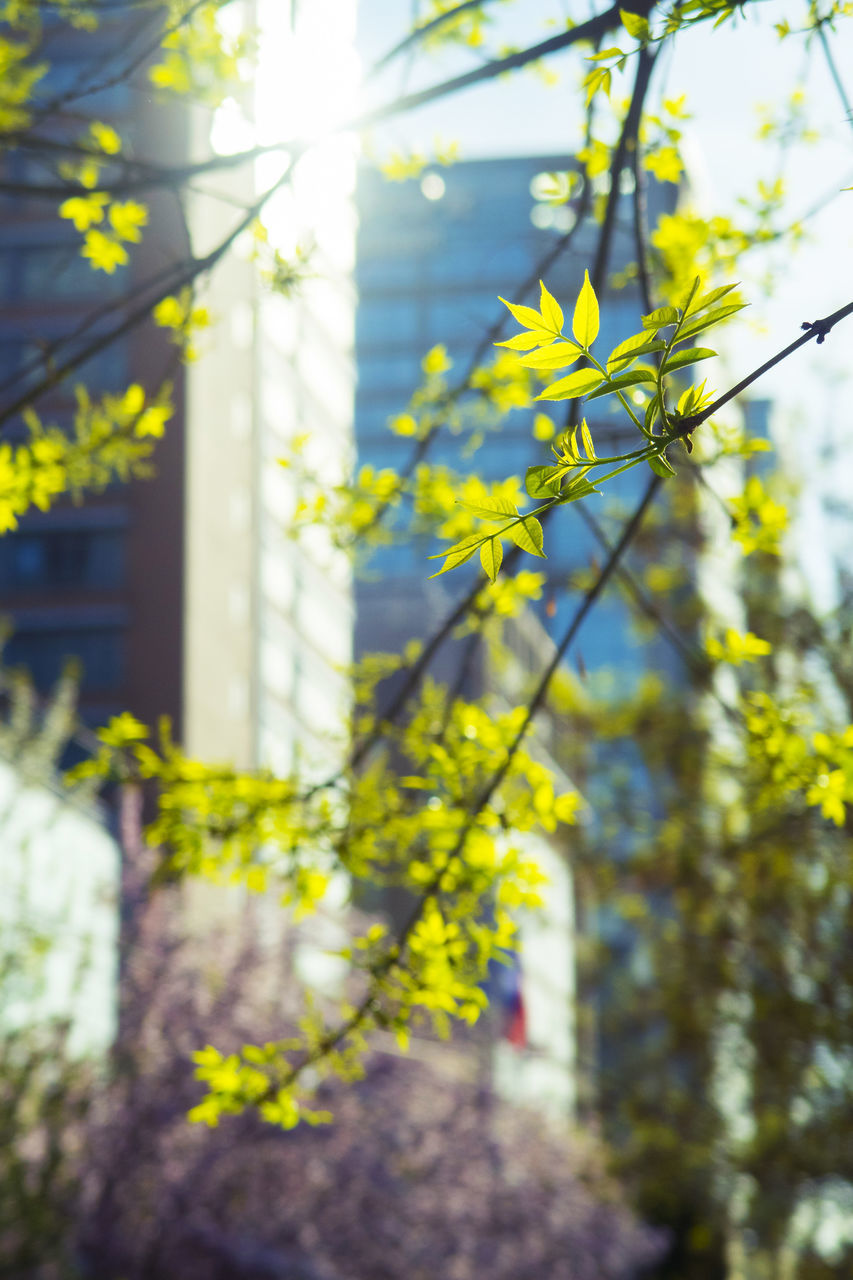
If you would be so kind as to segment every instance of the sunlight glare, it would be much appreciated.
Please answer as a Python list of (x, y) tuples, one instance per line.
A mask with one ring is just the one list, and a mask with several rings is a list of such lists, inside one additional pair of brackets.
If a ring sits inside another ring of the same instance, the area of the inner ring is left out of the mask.
[(288, 140), (319, 141), (345, 124), (357, 112), (361, 69), (355, 46), (355, 5), (353, 0), (312, 0), (310, 5), (300, 6), (292, 30), (286, 4), (279, 0), (261, 0), (257, 16), (260, 33), (258, 65), (255, 83), (255, 106), (261, 145)]

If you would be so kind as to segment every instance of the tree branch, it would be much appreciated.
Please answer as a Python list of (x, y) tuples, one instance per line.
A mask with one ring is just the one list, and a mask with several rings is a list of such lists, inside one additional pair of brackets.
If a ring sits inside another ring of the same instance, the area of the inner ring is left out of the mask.
[[(319, 1043), (288, 1071), (283, 1082), (286, 1087), (293, 1084), (307, 1070), (342, 1044), (350, 1034), (363, 1026), (377, 1010), (377, 986), (393, 966), (400, 962), (409, 939), (421, 917), (426, 904), (438, 890), (447, 865), (462, 852), (479, 816), (488, 805), (503, 782), (518, 751), (546, 697), (550, 683), (593, 606), (606, 587), (639, 529), (643, 519), (661, 484), (660, 478), (654, 475), (648, 482), (644, 493), (594, 582), (587, 590), (571, 621), (528, 702), (524, 718), (503, 759), (469, 809), (467, 819), (451, 849), (447, 853), (431, 882), (424, 890), (397, 934), (394, 943), (376, 969), (372, 971), (373, 985), (349, 1017), (339, 1026), (322, 1038)], [(280, 1086), (271, 1082), (266, 1096), (272, 1096)]]
[[(469, 72), (397, 99), (393, 102), (369, 111), (356, 118), (348, 127), (358, 129), (365, 128), (496, 77), (562, 50), (582, 41), (596, 42), (604, 35), (621, 25), (620, 10), (624, 5), (617, 4), (579, 25), (528, 48), (489, 62)], [(631, 10), (643, 16), (650, 14), (658, 0), (636, 0)]]
[(432, 34), (453, 19), (474, 8), (481, 8), (493, 0), (463, 0), (452, 9), (439, 14), (429, 21), (409, 32), (398, 44), (393, 47), (374, 64), (367, 73), (367, 77), (371, 78), (380, 73), (388, 64)]
[(816, 337), (818, 345), (822, 344), (828, 334), (835, 325), (853, 313), (853, 301), (827, 317), (813, 322), (804, 322), (802, 327), (806, 332), (715, 400), (707, 407), (699, 412), (678, 420), (676, 429), (667, 438), (672, 441), (686, 437), (726, 404), (738, 396), (760, 377), (787, 358), (795, 351)]

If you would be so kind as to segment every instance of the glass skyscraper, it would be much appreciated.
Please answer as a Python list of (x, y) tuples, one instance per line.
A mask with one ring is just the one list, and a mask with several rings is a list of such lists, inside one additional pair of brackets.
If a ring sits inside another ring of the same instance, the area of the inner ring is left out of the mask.
[[(362, 169), (359, 181), (357, 356), (356, 434), (359, 462), (405, 470), (416, 445), (388, 430), (388, 418), (400, 413), (422, 378), (420, 359), (436, 344), (444, 344), (454, 365), (447, 377), (450, 387), (462, 380), (489, 327), (505, 317), (503, 339), (518, 330), (498, 298), (538, 305), (537, 277), (540, 273), (570, 319), (577, 293), (594, 256), (597, 227), (591, 220), (575, 229), (576, 200), (555, 206), (542, 197), (548, 174), (566, 170), (566, 159), (555, 155), (465, 161), (404, 184), (391, 184), (374, 170)], [(439, 615), (453, 593), (469, 583), (478, 561), (430, 583), (427, 578), (440, 563), (425, 558), (443, 545), (402, 539), (376, 553), (371, 563), (377, 578), (357, 584), (359, 649), (389, 648), (397, 618), (400, 634), (413, 634)], [(429, 460), (477, 472), (489, 483), (524, 476), (527, 466), (553, 461), (549, 445), (532, 438), (533, 408), (511, 410), (472, 458), (466, 457), (469, 436), (441, 430), (429, 447)], [(571, 573), (588, 563), (598, 544), (571, 508), (556, 511), (546, 533), (547, 560), (524, 557), (524, 566), (547, 575), (539, 617), (553, 636), (559, 636), (576, 602), (567, 586)], [(639, 327), (642, 304), (635, 284), (601, 292), (601, 331), (595, 347), (604, 354)], [(621, 611), (604, 599), (589, 622), (581, 646), (593, 650), (595, 665), (618, 664), (627, 660)], [(599, 453), (613, 452), (626, 438), (624, 416), (611, 414), (606, 398), (590, 402), (584, 409)], [(620, 196), (609, 272), (623, 272), (634, 256), (629, 191)], [(630, 506), (642, 491), (649, 471), (640, 467), (608, 486), (608, 498), (590, 498), (591, 509), (601, 515), (611, 494)], [(653, 184), (647, 196), (653, 218), (672, 199), (675, 189)], [(538, 405), (560, 430), (565, 424), (568, 403)], [(489, 362), (496, 350), (488, 343), (480, 358)]]

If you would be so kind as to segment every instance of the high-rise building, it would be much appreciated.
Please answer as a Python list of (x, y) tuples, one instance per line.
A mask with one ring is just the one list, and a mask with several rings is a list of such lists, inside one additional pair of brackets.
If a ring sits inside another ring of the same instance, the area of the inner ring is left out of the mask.
[[(14, 627), (3, 661), (28, 666), (39, 689), (50, 688), (70, 654), (82, 661), (82, 712), (89, 722), (100, 722), (127, 706), (149, 721), (166, 712), (180, 725), (182, 708), (181, 669), (183, 556), (182, 505), (184, 455), (180, 384), (177, 380), (178, 415), (157, 453), (157, 476), (148, 484), (113, 485), (79, 505), (67, 500), (44, 512), (32, 511), (15, 532), (0, 539), (0, 610)], [(96, 34), (48, 21), (42, 51), (50, 69), (35, 88), (35, 104), (46, 146), (3, 149), (2, 178), (9, 185), (0, 198), (0, 409), (3, 437), (10, 442), (23, 430), (20, 418), (7, 414), (58, 365), (106, 333), (111, 321), (122, 315), (121, 301), (170, 250), (180, 230), (173, 201), (155, 200), (151, 231), (133, 265), (109, 275), (94, 271), (80, 255), (80, 235), (57, 214), (58, 198), (25, 190), (56, 183), (55, 158), (49, 142), (85, 132), (87, 120), (108, 119), (143, 154), (156, 134), (151, 104), (126, 80), (83, 95), (75, 112), (50, 112), (49, 104), (60, 96), (106, 80), (118, 57), (126, 24), (111, 20)], [(162, 380), (172, 361), (164, 334), (145, 330), (103, 347), (66, 380), (48, 388), (33, 405), (45, 422), (70, 427), (75, 409), (74, 383), (86, 384), (95, 398), (138, 381), (149, 386)], [(185, 155), (185, 133), (178, 118), (157, 142), (156, 155), (168, 163)]]
[[(464, 162), (404, 184), (392, 184), (365, 167), (359, 177), (356, 439), (359, 463), (405, 471), (419, 450), (411, 438), (389, 430), (389, 420), (401, 414), (423, 378), (421, 360), (432, 347), (442, 345), (452, 363), (448, 386), (463, 382), (474, 358), (489, 364), (493, 349), (482, 349), (483, 335), (507, 313), (498, 296), (527, 303), (538, 300), (538, 276), (567, 309), (572, 306), (594, 255), (595, 224), (576, 225), (577, 203), (552, 204), (544, 197), (552, 174), (566, 170), (566, 158), (527, 156)], [(542, 837), (525, 837), (527, 851), (539, 861), (551, 881), (545, 913), (522, 923), (518, 972), (497, 977), (494, 995), (508, 989), (523, 1002), (527, 1024), (523, 1036), (510, 1024), (510, 1049), (500, 1035), (492, 1059), (496, 1081), (510, 1094), (572, 1110), (576, 1092), (575, 1048), (574, 893), (566, 852)], [(506, 670), (497, 677), (484, 650), (463, 667), (459, 649), (445, 645), (435, 673), (469, 697), (489, 692), (510, 700), (533, 671), (544, 669), (564, 628), (579, 597), (568, 588), (571, 574), (587, 564), (594, 546), (589, 530), (570, 512), (558, 512), (546, 538), (548, 558), (524, 565), (546, 575), (541, 605), (514, 624), (507, 635), (516, 671), (515, 690)], [(425, 557), (441, 547), (403, 535), (373, 553), (367, 575), (356, 583), (356, 651), (397, 650), (410, 638), (426, 636), (449, 611), (455, 594), (467, 591), (479, 564), (430, 581), (435, 565)], [(527, 466), (552, 460), (547, 444), (533, 440), (533, 409), (516, 407), (486, 434), (476, 456), (470, 457), (471, 431), (439, 430), (430, 444), (428, 459), (493, 482), (524, 476)], [(624, 608), (605, 599), (590, 620), (580, 648), (591, 652), (590, 666), (637, 664), (627, 648)], [(600, 344), (605, 353), (638, 327), (642, 308), (636, 287), (602, 291)], [(624, 429), (600, 399), (589, 406), (590, 426), (600, 453), (611, 453)], [(613, 243), (612, 270), (625, 269), (633, 254), (629, 217), (619, 217)], [(640, 494), (646, 478), (632, 473), (619, 488), (619, 497), (630, 503)], [(567, 405), (546, 406), (556, 427), (562, 430)], [(663, 203), (660, 187), (652, 189), (651, 202)], [(628, 192), (619, 205), (628, 213)]]
[[(154, 453), (155, 476), (28, 514), (18, 530), (0, 540), (0, 610), (13, 624), (4, 661), (28, 666), (39, 689), (48, 690), (69, 655), (82, 661), (81, 713), (93, 725), (126, 708), (152, 726), (164, 713), (172, 719), (177, 738), (204, 758), (288, 768), (298, 751), (309, 757), (319, 735), (338, 727), (347, 692), (341, 669), (350, 654), (351, 612), (347, 565), (319, 540), (299, 548), (284, 535), (298, 495), (277, 459), (303, 433), (317, 457), (344, 457), (351, 429), (354, 219), (349, 196), (355, 179), (352, 147), (342, 141), (318, 142), (293, 167), (293, 179), (265, 211), (271, 247), (288, 253), (310, 228), (315, 242), (311, 276), (292, 298), (273, 295), (241, 246), (201, 288), (216, 326), (199, 340), (200, 359), (182, 371), (166, 332), (147, 322), (110, 344), (35, 404), (45, 421), (71, 424), (75, 382), (85, 383), (93, 397), (140, 382), (149, 392), (171, 379), (176, 411)], [(57, 200), (7, 190), (0, 198), (0, 414), (57, 362), (126, 313), (126, 299), (171, 262), (228, 232), (265, 183), (291, 162), (274, 157), (213, 175), (194, 190), (186, 222), (175, 191), (139, 192), (150, 205), (150, 223), (130, 265), (105, 276), (80, 257), (80, 235), (57, 215)], [(153, 96), (144, 63), (129, 71), (147, 28), (142, 17), (107, 15), (96, 33), (50, 24), (43, 52), (50, 69), (37, 88), (38, 102), (47, 106), (56, 95), (83, 89), (66, 111), (46, 112), (42, 132), (79, 135), (88, 120), (106, 120), (118, 130), (134, 157), (175, 166), (212, 151), (227, 149), (230, 102), (216, 114)], [(230, 17), (259, 23), (258, 63), (240, 101), (242, 140), (277, 141), (296, 131), (304, 103), (280, 77), (283, 63), (314, 77), (314, 97), (352, 51), (354, 10), (350, 0), (330, 0), (307, 9), (271, 4), (229, 6)], [(2, 177), (10, 183), (56, 184), (47, 153), (5, 150)]]
[(116, 1029), (119, 946), (120, 850), (97, 805), (69, 796), (47, 770), (36, 778), (21, 770), (20, 752), (14, 762), (0, 754), (0, 802), (3, 817), (0, 844), (0, 873), (4, 887), (0, 908), (0, 1033), (59, 1018), (68, 1024), (67, 1050), (73, 1054), (100, 1054), (108, 1048)]
[[(133, 160), (176, 166), (235, 148), (228, 128), (238, 114), (238, 147), (295, 137), (306, 104), (327, 94), (329, 76), (340, 94), (355, 32), (353, 0), (326, 0), (301, 7), (263, 0), (228, 6), (227, 18), (259, 25), (258, 61), (241, 97), (215, 112), (154, 94), (149, 78), (151, 13), (111, 9), (95, 33), (48, 20), (42, 56), (50, 68), (38, 85), (36, 105), (44, 147), (7, 147), (0, 156), (0, 421), (7, 440), (24, 439), (24, 424), (12, 411), (50, 372), (122, 321), (151, 281), (189, 253), (202, 254), (230, 231), (267, 186), (292, 167), (292, 177), (263, 211), (268, 249), (286, 256), (313, 239), (310, 275), (291, 296), (276, 294), (260, 276), (248, 234), (199, 287), (215, 325), (198, 338), (198, 360), (184, 369), (168, 332), (150, 321), (131, 327), (33, 402), (43, 422), (72, 427), (77, 382), (95, 399), (138, 382), (150, 395), (169, 380), (175, 411), (153, 455), (154, 475), (26, 514), (17, 530), (0, 538), (0, 612), (13, 628), (2, 661), (28, 668), (40, 693), (48, 694), (69, 657), (81, 664), (80, 713), (91, 726), (127, 709), (154, 729), (160, 716), (171, 718), (175, 739), (203, 760), (328, 772), (335, 760), (347, 706), (352, 614), (348, 562), (320, 535), (297, 546), (286, 534), (298, 496), (293, 479), (276, 462), (301, 435), (309, 458), (346, 460), (351, 439), (355, 151), (347, 138), (317, 142), (295, 162), (287, 153), (208, 175), (186, 202), (169, 186), (134, 193), (149, 206), (149, 222), (129, 264), (110, 274), (91, 270), (71, 222), (59, 218), (54, 141), (83, 134), (91, 121), (115, 127)], [(7, 881), (23, 888), (0, 922), (4, 933), (35, 920), (94, 949), (100, 967), (92, 981), (107, 1001), (99, 1042), (107, 1040), (116, 995), (119, 888), (108, 902), (101, 892), (115, 849), (104, 814), (83, 813), (44, 790), (32, 795), (2, 762), (0, 837)], [(186, 927), (203, 929), (222, 906), (200, 890), (186, 906)], [(54, 982), (32, 1016), (63, 1011), (63, 986)], [(297, 959), (310, 976), (321, 969), (305, 942)]]
[[(462, 162), (424, 176), (422, 181), (394, 185), (366, 167), (359, 176), (358, 268), (356, 440), (360, 462), (403, 469), (412, 454), (412, 439), (389, 432), (388, 418), (401, 412), (422, 378), (420, 359), (436, 344), (444, 345), (454, 364), (447, 381), (462, 380), (486, 330), (508, 314), (498, 298), (537, 303), (539, 274), (569, 314), (595, 252), (596, 224), (590, 221), (575, 228), (577, 200), (552, 205), (546, 197), (552, 173), (566, 172), (565, 156), (527, 156)], [(442, 547), (402, 540), (378, 551), (373, 562), (380, 581), (358, 584), (357, 646), (372, 649), (381, 630), (386, 648), (395, 642), (394, 626), (417, 633), (424, 618), (437, 616), (451, 591), (472, 571), (464, 569), (430, 583), (428, 554)], [(549, 445), (532, 439), (533, 409), (513, 409), (471, 459), (469, 434), (441, 430), (429, 449), (429, 461), (446, 463), (465, 473), (475, 469), (488, 483), (523, 476), (528, 465), (552, 462)], [(575, 603), (566, 585), (573, 571), (587, 564), (596, 547), (592, 534), (570, 510), (557, 512), (546, 539), (547, 559), (528, 564), (547, 577), (539, 618), (552, 635), (559, 636)], [(594, 654), (595, 666), (632, 662), (624, 627), (618, 625), (619, 606), (604, 599), (586, 626), (581, 648)], [(605, 353), (638, 328), (643, 308), (636, 285), (601, 292), (601, 332), (595, 348)], [(613, 452), (625, 436), (624, 417), (613, 413), (606, 398), (584, 407), (598, 452)], [(611, 253), (611, 273), (622, 271), (633, 259), (634, 245), (630, 230), (630, 192), (621, 195)], [(608, 486), (608, 493), (632, 505), (641, 493), (646, 477), (638, 468)], [(647, 193), (652, 218), (668, 204), (668, 188), (654, 184)], [(542, 404), (559, 431), (565, 424), (566, 404)], [(385, 596), (380, 609), (371, 603), (374, 596)], [(511, 320), (501, 337), (517, 331)]]

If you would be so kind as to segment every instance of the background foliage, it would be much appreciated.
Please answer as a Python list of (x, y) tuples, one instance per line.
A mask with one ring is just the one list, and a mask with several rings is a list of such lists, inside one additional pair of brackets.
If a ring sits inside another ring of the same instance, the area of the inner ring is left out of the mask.
[[(595, 953), (588, 984), (599, 995), (603, 1077), (588, 1106), (601, 1111), (645, 1212), (675, 1228), (677, 1274), (819, 1275), (826, 1265), (797, 1240), (798, 1213), (825, 1187), (851, 1176), (837, 1133), (849, 1101), (850, 995), (842, 963), (850, 934), (850, 811), (853, 765), (844, 618), (792, 613), (773, 568), (789, 520), (773, 481), (747, 465), (760, 448), (720, 413), (764, 371), (827, 334), (853, 311), (847, 300), (733, 383), (713, 364), (717, 393), (682, 373), (715, 353), (692, 343), (708, 326), (731, 322), (745, 302), (732, 282), (744, 255), (769, 242), (789, 253), (803, 233), (775, 182), (762, 180), (737, 219), (701, 213), (689, 200), (648, 226), (644, 184), (681, 181), (683, 102), (651, 96), (658, 61), (685, 30), (736, 23), (752, 4), (713, 0), (607, 8), (508, 52), (488, 45), (493, 4), (440, 2), (420, 7), (414, 27), (388, 59), (461, 46), (483, 55), (464, 73), (395, 99), (349, 123), (358, 128), (573, 48), (585, 111), (584, 145), (552, 185), (555, 205), (572, 200), (580, 228), (595, 228), (585, 282), (577, 299), (556, 299), (542, 284), (536, 308), (521, 296), (507, 304), (522, 333), (488, 332), (475, 367), (457, 377), (442, 346), (424, 354), (424, 382), (388, 427), (412, 442), (411, 464), (399, 472), (362, 468), (342, 484), (313, 473), (298, 450), (288, 459), (306, 493), (299, 528), (323, 527), (362, 564), (382, 541), (428, 532), (446, 541), (441, 574), (479, 556), (486, 577), (466, 578), (459, 600), (431, 637), (401, 653), (368, 658), (353, 674), (355, 700), (346, 762), (320, 781), (212, 767), (125, 712), (99, 733), (99, 746), (69, 783), (145, 781), (155, 811), (147, 836), (160, 853), (152, 885), (198, 876), (277, 895), (300, 915), (312, 912), (342, 875), (405, 893), (411, 908), (400, 923), (357, 927), (343, 953), (354, 969), (351, 992), (337, 1007), (307, 1003), (292, 1032), (195, 1043), (197, 1074), (207, 1090), (191, 1114), (211, 1126), (269, 1124), (277, 1150), (301, 1118), (322, 1120), (329, 1079), (358, 1080), (368, 1043), (390, 1031), (404, 1048), (414, 1026), (445, 1034), (452, 1020), (477, 1022), (488, 965), (516, 945), (515, 909), (538, 902), (539, 873), (512, 832), (572, 830), (564, 845), (590, 895), (589, 925), (621, 963)], [(265, 285), (289, 296), (311, 268), (302, 250), (291, 261), (270, 250), (262, 221), (268, 201), (291, 181), (292, 164), (242, 207), (212, 249), (187, 242), (151, 271), (141, 255), (158, 199), (267, 149), (179, 162), (137, 155), (133, 138), (86, 110), (87, 97), (134, 76), (166, 100), (216, 107), (251, 70), (251, 34), (221, 21), (228, 4), (133, 5), (133, 40), (102, 4), (10, 0), (2, 6), (0, 128), (5, 156), (24, 160), (25, 179), (3, 176), (6, 198), (49, 201), (105, 290), (86, 322), (36, 351), (7, 387), (0, 425), (17, 433), (0, 447), (0, 529), (13, 530), (26, 511), (147, 473), (172, 414), (175, 376), (195, 355), (211, 318), (199, 292), (208, 276), (248, 232)], [(642, 502), (612, 518), (552, 658), (510, 710), (442, 687), (432, 676), (436, 654), (462, 630), (479, 646), (499, 646), (502, 626), (542, 592), (538, 569), (569, 505), (630, 465), (652, 469)], [(563, 662), (591, 608), (620, 577), (645, 618), (672, 641), (689, 679), (646, 679), (608, 699), (568, 675)], [(688, 584), (696, 562), (669, 553), (697, 536), (704, 484), (723, 458), (742, 481), (723, 502), (722, 526), (757, 567), (732, 570), (747, 591), (742, 629), (704, 619)], [(535, 418), (528, 474), (494, 485), (460, 474), (431, 462), (430, 447), (443, 431), (466, 431), (483, 448), (497, 420), (533, 399), (566, 404), (563, 419)], [(168, 337), (173, 364), (160, 384), (107, 394), (86, 379), (86, 365), (136, 326), (150, 322)], [(622, 275), (643, 298), (633, 329), (609, 354), (594, 352), (624, 177), (632, 176), (635, 260)], [(849, 113), (829, 42), (850, 16), (850, 4), (801, 5), (796, 21), (775, 22), (774, 39), (820, 46)], [(67, 92), (44, 90), (57, 21), (96, 41), (89, 70)], [(579, 405), (604, 393), (620, 404), (635, 447), (604, 456)], [(562, 759), (579, 789), (561, 793), (530, 743), (546, 712), (567, 723)], [(523, 1226), (555, 1214), (554, 1240), (587, 1229), (586, 1208), (567, 1220), (532, 1172), (537, 1197)], [(624, 567), (666, 490), (676, 523), (643, 544), (642, 592)], [(71, 425), (47, 421), (39, 402), (62, 381), (76, 387)], [(805, 142), (802, 104), (794, 100), (765, 136)], [(347, 1160), (362, 1156), (346, 1143), (352, 1094), (341, 1095), (342, 1125), (326, 1141)], [(392, 181), (420, 174), (424, 157), (393, 155), (385, 167)], [(466, 1212), (491, 1227), (489, 1197), (477, 1193)], [(183, 1222), (191, 1208), (186, 1190), (174, 1191)], [(401, 1101), (393, 1116), (422, 1132)], [(174, 1129), (176, 1146), (203, 1141)]]

